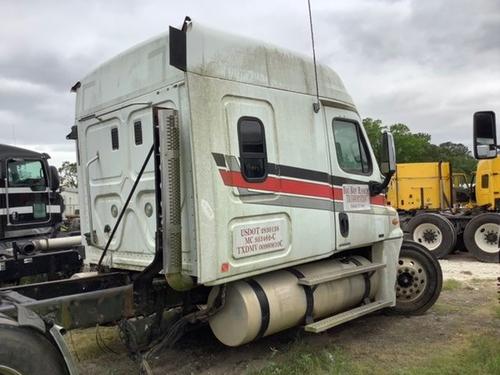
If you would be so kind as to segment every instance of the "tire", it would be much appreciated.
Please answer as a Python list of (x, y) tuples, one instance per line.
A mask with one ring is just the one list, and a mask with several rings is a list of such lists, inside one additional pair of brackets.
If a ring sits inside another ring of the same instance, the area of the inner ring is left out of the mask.
[(446, 217), (433, 213), (425, 213), (414, 216), (409, 222), (407, 227), (410, 235), (410, 239), (424, 246), (434, 254), (438, 259), (443, 258), (449, 254), (455, 247), (457, 239), (456, 231), (452, 223)]
[(499, 263), (500, 261), (499, 235), (500, 231), (500, 214), (494, 213), (483, 213), (473, 218), (466, 226), (464, 232), (464, 240), (465, 246), (469, 252), (482, 262)]
[(432, 252), (428, 250), (423, 246), (413, 241), (404, 241), (402, 246), (398, 263), (398, 267), (396, 279), (396, 306), (389, 309), (390, 313), (406, 315), (420, 315), (426, 312), (435, 303), (439, 296), (442, 288), (442, 271), (439, 262)]
[(59, 351), (54, 344), (42, 334), (30, 328), (0, 324), (0, 331), (1, 342), (0, 349), (0, 374), (3, 375), (67, 375), (68, 373), (65, 363)]

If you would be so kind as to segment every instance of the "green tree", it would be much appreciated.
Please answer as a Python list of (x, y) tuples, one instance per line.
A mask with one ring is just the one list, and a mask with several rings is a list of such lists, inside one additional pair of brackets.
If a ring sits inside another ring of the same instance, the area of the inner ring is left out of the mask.
[(440, 154), (444, 160), (450, 161), (455, 172), (461, 172), (465, 173), (469, 176), (476, 170), (477, 162), (473, 157), (470, 150), (464, 144), (450, 142), (446, 142), (439, 145)]
[(363, 125), (368, 136), (370, 143), (377, 158), (380, 156), (380, 151), (381, 143), (380, 145), (381, 136), (382, 132), (388, 128), (382, 125), (382, 120), (374, 120), (370, 118), (364, 118), (363, 121)]
[(77, 166), (75, 162), (64, 161), (61, 166), (58, 170), (60, 176), (61, 186), (68, 188), (76, 188), (78, 185), (77, 170)]
[(465, 145), (451, 142), (447, 142), (436, 145), (432, 144), (430, 134), (420, 132), (413, 134), (407, 125), (399, 123), (388, 126), (384, 126), (381, 120), (375, 120), (371, 118), (366, 118), (362, 121), (376, 156), (379, 157), (380, 153), (380, 141), (382, 133), (387, 129), (393, 134), (396, 148), (396, 160), (399, 163), (446, 161), (452, 162), (453, 171), (463, 172), (469, 175), (475, 170), (477, 162), (472, 156), (470, 151)]
[(408, 127), (404, 124), (399, 123), (389, 126), (389, 131), (393, 134), (396, 150), (396, 160), (401, 163), (404, 163), (420, 161), (432, 161), (429, 154), (432, 148), (430, 141), (432, 137), (428, 134), (424, 133), (412, 133)]

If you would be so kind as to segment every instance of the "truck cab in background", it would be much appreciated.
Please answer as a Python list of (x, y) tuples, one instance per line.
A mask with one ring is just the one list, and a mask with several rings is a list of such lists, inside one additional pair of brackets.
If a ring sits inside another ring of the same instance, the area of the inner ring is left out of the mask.
[(49, 155), (9, 145), (0, 145), (0, 282), (16, 282), (22, 277), (45, 273), (49, 273), (54, 276), (60, 272), (65, 274), (77, 272), (80, 268), (82, 259), (76, 252), (69, 253), (53, 252), (49, 254), (40, 254), (33, 245), (33, 241), (56, 236), (58, 227), (62, 222), (62, 213), (64, 209), (64, 203), (58, 191), (59, 187), (59, 178), (57, 168), (48, 164)]
[(62, 222), (63, 201), (57, 191), (60, 185), (56, 167), (49, 167), (47, 160), (50, 156), (8, 145), (0, 145), (0, 191), (1, 195), (0, 212), (0, 243), (2, 247), (8, 246), (9, 239), (46, 235), (51, 236), (57, 224)]

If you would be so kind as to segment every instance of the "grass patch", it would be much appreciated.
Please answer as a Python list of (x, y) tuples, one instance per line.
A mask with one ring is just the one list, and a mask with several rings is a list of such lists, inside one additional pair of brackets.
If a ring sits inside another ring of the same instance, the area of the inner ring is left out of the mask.
[(432, 311), (439, 315), (446, 315), (459, 312), (462, 310), (457, 306), (456, 306), (441, 302), (436, 302), (431, 311)]
[(494, 312), (494, 317), (498, 319), (500, 319), (500, 304), (496, 304), (493, 308)]
[[(90, 359), (101, 356), (104, 354), (109, 354), (109, 350), (102, 345), (98, 344), (96, 337), (96, 328), (91, 328), (89, 329), (69, 331), (66, 338), (67, 345), (69, 345), (78, 361), (83, 361), (87, 359)], [(119, 338), (117, 327), (98, 327), (99, 340), (103, 341), (106, 346), (117, 353), (124, 352), (125, 349)]]
[(295, 346), (289, 351), (259, 370), (248, 372), (252, 375), (296, 375), (313, 374), (324, 375), (329, 374), (336, 375), (351, 374), (353, 375), (362, 374), (359, 368), (357, 368), (351, 359), (341, 350), (337, 348), (332, 350), (324, 349), (318, 352), (313, 352), (304, 345), (300, 344)]
[(473, 278), (472, 277), (471, 282), (476, 283), (483, 283), (488, 279), (476, 278), (477, 277)]
[(355, 375), (383, 373), (393, 375), (452, 375), (459, 374), (496, 375), (500, 374), (500, 337), (492, 336), (469, 336), (468, 338), (446, 349), (432, 353), (429, 357), (420, 358), (422, 365), (410, 366), (401, 366), (396, 369), (390, 369), (370, 360), (359, 359), (354, 360), (350, 354), (338, 348), (332, 349), (326, 348), (314, 353), (304, 345), (300, 344), (276, 358), (266, 366), (259, 370), (248, 372), (252, 375), (298, 375), (307, 374), (316, 375), (330, 374), (337, 375), (346, 374)]
[(442, 375), (463, 374), (492, 375), (500, 374), (500, 353), (498, 349), (500, 346), (500, 337), (482, 336), (480, 337), (474, 337), (467, 342), (463, 347), (455, 347), (448, 352), (441, 355), (432, 357), (422, 366), (401, 369), (396, 372), (397, 375)]
[(461, 288), (462, 287), (462, 283), (459, 281), (455, 279), (448, 279), (443, 282), (442, 290), (445, 291), (453, 291)]

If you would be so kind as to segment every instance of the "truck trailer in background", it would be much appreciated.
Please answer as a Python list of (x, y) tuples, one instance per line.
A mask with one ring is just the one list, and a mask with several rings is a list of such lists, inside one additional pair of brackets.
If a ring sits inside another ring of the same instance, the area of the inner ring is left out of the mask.
[(480, 261), (489, 262), (499, 262), (500, 250), (498, 245), (500, 224), (500, 157), (479, 161), (475, 174), (476, 180), (475, 184), (467, 183), (463, 174), (453, 174), (452, 165), (448, 162), (409, 163), (397, 164), (396, 172), (391, 181), (387, 194), (388, 204), (398, 210), (403, 229), (411, 239), (425, 246), (439, 258), (445, 257), (453, 251), (459, 238), (466, 249)]

